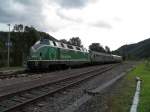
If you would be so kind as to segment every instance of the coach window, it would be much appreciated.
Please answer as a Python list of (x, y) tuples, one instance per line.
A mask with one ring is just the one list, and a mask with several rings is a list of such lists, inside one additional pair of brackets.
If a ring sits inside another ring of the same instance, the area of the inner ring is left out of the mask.
[(57, 47), (61, 47), (61, 46), (59, 42), (55, 42)]
[(74, 48), (70, 45), (68, 45), (66, 46), (70, 49), (72, 49)]
[(81, 51), (84, 52), (84, 48), (81, 48)]
[(65, 48), (64, 47), (64, 44), (62, 43), (61, 42), (61, 47)]
[(84, 48), (84, 52), (87, 52), (86, 48)]
[(78, 47), (75, 48), (78, 50), (80, 50), (80, 48)]

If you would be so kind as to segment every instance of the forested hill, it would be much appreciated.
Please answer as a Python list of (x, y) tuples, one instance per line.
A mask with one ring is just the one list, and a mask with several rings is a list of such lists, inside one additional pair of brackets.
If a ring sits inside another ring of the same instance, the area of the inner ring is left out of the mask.
[(119, 54), (120, 55), (125, 56), (130, 59), (141, 59), (150, 57), (150, 38), (145, 40), (144, 40), (134, 44), (126, 45), (125, 45), (121, 47), (115, 51), (114, 52), (115, 54)]
[[(23, 50), (27, 50), (27, 48), (29, 52), (29, 48), (37, 41), (42, 38), (49, 39), (49, 40), (58, 41), (57, 39), (50, 35), (44, 32), (37, 31), (37, 30), (30, 28), (29, 31), (17, 32), (13, 32), (15, 31), (10, 32), (10, 40), (12, 48), (13, 51), (15, 48), (19, 48)], [(8, 41), (8, 32), (4, 32), (0, 31), (0, 50), (4, 50), (8, 47), (6, 45)]]
[[(20, 38), (24, 38), (28, 35), (29, 36), (30, 34), (30, 38), (32, 36), (35, 36), (31, 38), (31, 39), (35, 37), (38, 39), (40, 38), (44, 38), (49, 39), (55, 41), (59, 41), (57, 39), (50, 35), (44, 32), (34, 31), (30, 31), (32, 32), (13, 32), (9, 33), (11, 34), (11, 39), (15, 39), (16, 37), (20, 36)], [(7, 41), (8, 37), (8, 32), (6, 32), (0, 31), (0, 40), (5, 40), (6, 39)]]

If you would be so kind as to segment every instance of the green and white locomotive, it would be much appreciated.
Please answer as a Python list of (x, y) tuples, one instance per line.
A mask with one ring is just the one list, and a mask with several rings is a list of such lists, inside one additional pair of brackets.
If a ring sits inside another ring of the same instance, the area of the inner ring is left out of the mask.
[(48, 68), (50, 69), (55, 66), (62, 66), (60, 67), (68, 66), (72, 66), (88, 64), (101, 63), (119, 62), (123, 61), (121, 56), (112, 55), (110, 54), (100, 53), (92, 51), (88, 52), (85, 48), (80, 47), (67, 44), (65, 44), (61, 42), (52, 41), (48, 39), (42, 39), (38, 41), (31, 47), (30, 54), (30, 56), (27, 62), (27, 65), (29, 69), (35, 69)]
[(63, 66), (71, 66), (76, 65), (85, 64), (89, 63), (90, 59), (89, 58), (89, 54), (85, 48), (83, 48), (66, 44), (60, 42), (52, 41), (47, 39), (43, 39), (41, 40), (36, 42), (35, 45), (32, 46), (30, 53), (30, 57), (27, 63), (29, 68), (49, 68), (56, 65)]

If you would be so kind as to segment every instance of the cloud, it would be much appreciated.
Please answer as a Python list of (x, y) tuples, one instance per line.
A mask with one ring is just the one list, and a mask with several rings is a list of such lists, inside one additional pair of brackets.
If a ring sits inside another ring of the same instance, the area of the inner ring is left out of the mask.
[(112, 25), (104, 21), (100, 21), (93, 23), (89, 23), (90, 26), (99, 27), (97, 28), (102, 28), (111, 29), (112, 27)]
[[(10, 23), (11, 24), (20, 24), (31, 25), (35, 27), (39, 30), (46, 31), (50, 31), (55, 32), (59, 30), (61, 28), (65, 26), (69, 23), (68, 21), (72, 22), (76, 22), (76, 23), (81, 21), (81, 19), (67, 16), (66, 13), (67, 12), (66, 8), (69, 8), (69, 11), (72, 10), (71, 7), (73, 8), (77, 7), (76, 8), (82, 7), (86, 4), (88, 0), (35, 0), (3, 0), (5, 1), (1, 1), (0, 8), (0, 23), (6, 24)], [(66, 11), (66, 12), (62, 11), (64, 8)], [(58, 3), (61, 7), (58, 8)], [(56, 5), (57, 3), (57, 7)]]
[(45, 20), (45, 15), (43, 14), (43, 10), (45, 6), (45, 4), (49, 3), (46, 1), (48, 0), (40, 0), (34, 1), (36, 0), (3, 0), (5, 1), (1, 1), (0, 8), (0, 23), (7, 24), (7, 23), (14, 24), (19, 24), (32, 25), (39, 29), (40, 30), (46, 31), (50, 30), (55, 31), (53, 30), (57, 30), (54, 26), (54, 28), (51, 26), (48, 27), (44, 20)]
[(85, 6), (86, 6), (89, 1), (90, 0), (59, 0), (55, 1), (55, 0), (54, 1), (63, 8), (69, 9), (72, 8), (81, 8)]
[[(73, 14), (73, 11), (70, 11), (70, 12), (72, 12), (72, 14), (70, 15), (69, 11), (65, 11), (61, 9), (56, 10), (56, 14), (62, 19), (68, 20), (73, 22), (81, 23), (83, 21), (80, 17), (75, 16), (75, 13)], [(73, 16), (74, 15), (74, 16)]]
[(81, 9), (88, 5), (90, 3), (95, 3), (99, 0), (50, 0), (50, 2), (53, 2), (57, 4), (62, 8), (67, 9), (76, 9), (80, 8)]
[[(28, 2), (22, 2), (24, 1), (20, 2), (19, 0), (8, 0), (6, 1), (1, 1), (0, 8), (0, 21), (3, 22), (17, 22), (26, 21), (27, 19), (28, 18), (32, 18), (31, 20), (37, 19), (36, 18), (36, 17), (41, 15), (41, 7), (42, 7), (39, 2), (35, 4), (25, 4)], [(28, 19), (28, 21), (29, 20), (31, 19)], [(33, 0), (29, 0), (31, 1)]]
[(18, 24), (31, 25), (35, 27), (39, 30), (46, 31), (50, 31), (55, 32), (59, 30), (65, 26), (66, 28), (68, 24), (73, 24), (71, 23), (79, 24), (83, 22), (83, 17), (81, 17), (82, 13), (82, 8), (86, 7), (88, 3), (96, 3), (94, 2), (98, 0), (35, 0), (2, 0), (4, 1), (1, 0), (0, 9), (0, 23), (7, 24), (9, 23), (13, 25), (14, 24)]
[(113, 20), (117, 22), (121, 22), (122, 20), (122, 19), (118, 17), (114, 17)]

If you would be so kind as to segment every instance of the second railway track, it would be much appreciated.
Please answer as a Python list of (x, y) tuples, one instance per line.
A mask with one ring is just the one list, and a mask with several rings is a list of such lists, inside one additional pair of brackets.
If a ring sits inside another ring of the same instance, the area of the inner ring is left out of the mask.
[(25, 89), (19, 90), (14, 92), (14, 91), (8, 93), (2, 94), (0, 96), (0, 112), (9, 112), (19, 108), (25, 105), (36, 101), (46, 96), (50, 95), (67, 88), (74, 85), (91, 78), (95, 76), (99, 75), (111, 69), (117, 65), (109, 65), (99, 68), (95, 69), (84, 72), (83, 73), (75, 74), (58, 79), (51, 81), (48, 83), (43, 83), (39, 82), (39, 84), (28, 88), (23, 88)]

